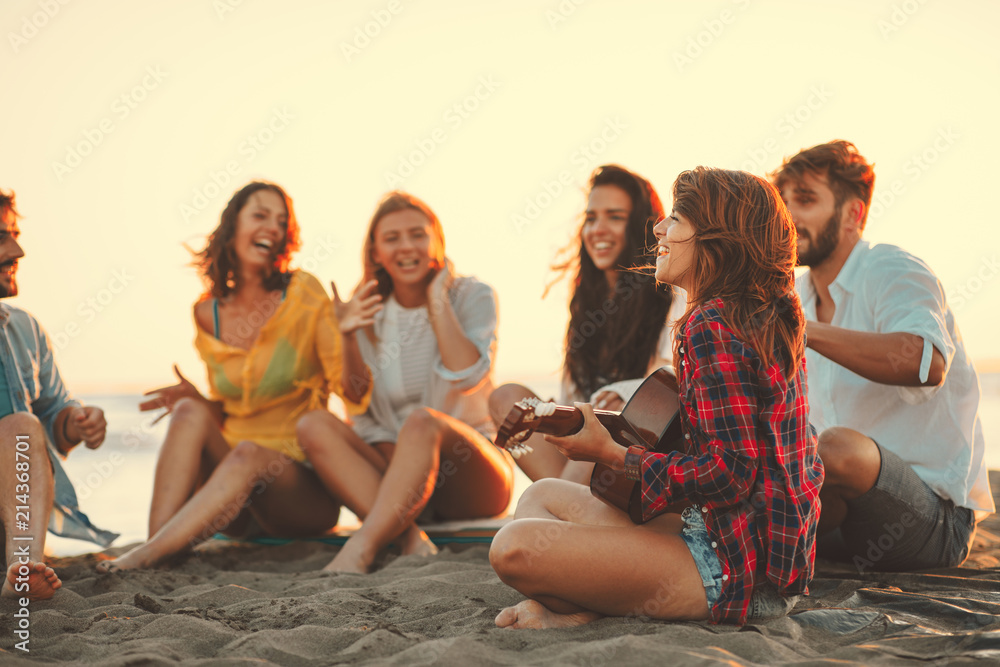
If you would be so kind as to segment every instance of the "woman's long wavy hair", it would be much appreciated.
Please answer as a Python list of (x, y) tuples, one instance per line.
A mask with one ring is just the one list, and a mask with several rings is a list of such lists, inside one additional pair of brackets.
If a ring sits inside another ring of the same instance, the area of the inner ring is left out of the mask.
[(582, 396), (587, 397), (603, 385), (620, 380), (644, 377), (654, 356), (670, 305), (672, 292), (668, 288), (657, 286), (654, 277), (631, 270), (648, 262), (656, 241), (652, 231), (655, 223), (664, 217), (663, 205), (652, 185), (642, 177), (618, 165), (606, 165), (597, 168), (590, 177), (588, 193), (601, 186), (615, 186), (625, 192), (633, 204), (626, 226), (624, 247), (616, 261), (617, 285), (609, 286), (605, 272), (595, 266), (587, 251), (583, 239), (583, 224), (572, 247), (577, 250), (574, 257), (552, 268), (563, 275), (575, 271), (570, 307), (570, 319), (565, 340), (564, 375)]
[(387, 215), (405, 210), (414, 210), (421, 213), (429, 220), (440, 251), (440, 261), (443, 267), (445, 246), (443, 228), (438, 218), (427, 204), (415, 196), (399, 191), (392, 191), (385, 195), (379, 203), (369, 223), (363, 247), (363, 276), (359, 286), (365, 284), (374, 279), (378, 282), (377, 290), (384, 300), (392, 293), (393, 287), (391, 278), (385, 269), (374, 261), (375, 236), (378, 223)]
[(201, 252), (196, 252), (193, 264), (198, 270), (206, 287), (207, 294), (221, 300), (238, 289), (240, 280), (239, 261), (233, 246), (239, 214), (253, 194), (262, 190), (269, 190), (281, 197), (285, 205), (288, 219), (284, 238), (276, 249), (274, 261), (268, 269), (263, 281), (266, 290), (284, 289), (291, 276), (289, 269), (291, 257), (300, 247), (300, 232), (291, 199), (280, 186), (269, 182), (253, 181), (234, 194), (221, 214), (220, 223), (210, 236), (206, 246)]
[(689, 294), (687, 310), (676, 326), (682, 328), (695, 308), (715, 299), (723, 300), (722, 318), (727, 327), (757, 352), (767, 367), (779, 362), (788, 376), (794, 376), (800, 367), (804, 352), (805, 322), (795, 288), (796, 243), (797, 235), (789, 213), (775, 187), (763, 179), (745, 172), (699, 167), (680, 174), (673, 185), (673, 210), (686, 217), (694, 228), (694, 253), (690, 283), (697, 288), (695, 294)]

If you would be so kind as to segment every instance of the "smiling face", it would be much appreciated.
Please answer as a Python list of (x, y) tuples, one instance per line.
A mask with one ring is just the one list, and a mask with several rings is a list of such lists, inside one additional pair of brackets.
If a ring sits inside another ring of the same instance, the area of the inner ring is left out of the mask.
[(823, 264), (836, 250), (840, 240), (842, 206), (837, 205), (835, 196), (829, 185), (826, 175), (807, 171), (800, 180), (789, 179), (782, 185), (781, 196), (788, 209), (798, 234), (797, 249), (797, 265), (813, 268)]
[(20, 233), (15, 213), (9, 208), (0, 207), (0, 298), (16, 296), (19, 292), (16, 280), (16, 274), (19, 259), (25, 255), (17, 240)]
[(685, 290), (691, 295), (695, 294), (692, 283), (695, 252), (695, 228), (685, 216), (673, 211), (670, 216), (658, 222), (654, 227), (654, 233), (657, 239), (657, 251), (655, 277), (660, 282), (675, 285)]
[(632, 210), (632, 201), (625, 191), (615, 185), (602, 185), (593, 188), (589, 196), (585, 219), (581, 233), (584, 247), (591, 260), (598, 269), (612, 276), (617, 269), (618, 259), (625, 247), (626, 232), (629, 216)]
[(252, 270), (272, 267), (282, 249), (288, 226), (288, 212), (283, 198), (272, 190), (262, 189), (253, 193), (238, 214), (235, 233), (231, 244), (242, 268)]
[(419, 211), (412, 209), (404, 209), (384, 215), (375, 225), (372, 252), (373, 261), (385, 269), (392, 281), (394, 290), (425, 290), (437, 270), (444, 266), (443, 245), (428, 217)]

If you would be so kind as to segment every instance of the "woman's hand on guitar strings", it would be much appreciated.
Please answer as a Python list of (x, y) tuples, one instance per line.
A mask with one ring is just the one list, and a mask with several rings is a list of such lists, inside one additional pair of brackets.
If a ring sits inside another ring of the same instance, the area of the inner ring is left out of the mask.
[(572, 435), (563, 437), (548, 435), (544, 436), (545, 440), (555, 446), (563, 455), (572, 460), (579, 461), (598, 462), (613, 466), (620, 459), (624, 457), (625, 448), (614, 441), (608, 431), (595, 416), (593, 408), (589, 403), (574, 402), (574, 406), (579, 409), (584, 418), (584, 424), (580, 431)]

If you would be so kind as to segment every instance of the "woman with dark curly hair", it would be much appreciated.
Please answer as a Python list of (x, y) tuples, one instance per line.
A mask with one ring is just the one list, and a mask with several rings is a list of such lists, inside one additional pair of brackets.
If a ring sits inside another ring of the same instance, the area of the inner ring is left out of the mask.
[[(560, 404), (588, 400), (601, 409), (620, 411), (647, 375), (671, 360), (669, 325), (683, 310), (684, 298), (668, 286), (657, 286), (652, 276), (629, 270), (646, 263), (651, 248), (656, 244), (652, 226), (664, 217), (663, 205), (651, 184), (642, 177), (616, 164), (598, 167), (590, 177), (586, 213), (576, 241), (572, 245), (573, 257), (554, 267), (557, 272), (574, 274), (569, 323), (567, 328)], [(533, 481), (548, 477), (560, 477), (582, 482), (588, 481), (592, 465), (570, 462), (536, 433), (525, 442), (533, 451), (518, 458), (517, 463)], [(511, 383), (498, 388), (490, 398), (491, 414), (498, 427), (516, 401), (537, 395), (523, 385)]]
[(351, 301), (342, 303), (335, 288), (332, 302), (315, 276), (289, 268), (291, 256), (299, 248), (299, 231), (290, 199), (278, 185), (254, 181), (233, 195), (206, 247), (195, 261), (208, 290), (194, 306), (195, 344), (207, 367), (211, 396), (205, 397), (175, 369), (180, 383), (149, 392), (153, 397), (139, 407), (143, 410), (165, 408), (172, 418), (156, 467), (148, 541), (117, 559), (99, 564), (100, 571), (148, 567), (217, 533), (242, 533), (253, 518), (265, 534), (291, 537), (323, 534), (336, 525), (341, 502), (327, 491), (308, 462), (297, 440), (296, 423), (305, 412), (325, 409), (330, 392), (342, 397), (350, 413), (364, 411), (369, 400), (371, 377), (360, 356), (354, 332), (368, 324), (381, 305), (374, 281), (362, 287)]

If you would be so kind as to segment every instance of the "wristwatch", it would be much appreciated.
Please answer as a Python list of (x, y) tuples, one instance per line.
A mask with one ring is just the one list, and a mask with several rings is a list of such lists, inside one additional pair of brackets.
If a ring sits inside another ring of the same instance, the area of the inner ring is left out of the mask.
[(646, 449), (638, 445), (631, 445), (628, 449), (625, 455), (624, 462), (624, 472), (626, 479), (633, 481), (640, 481), (641, 477), (641, 458)]

